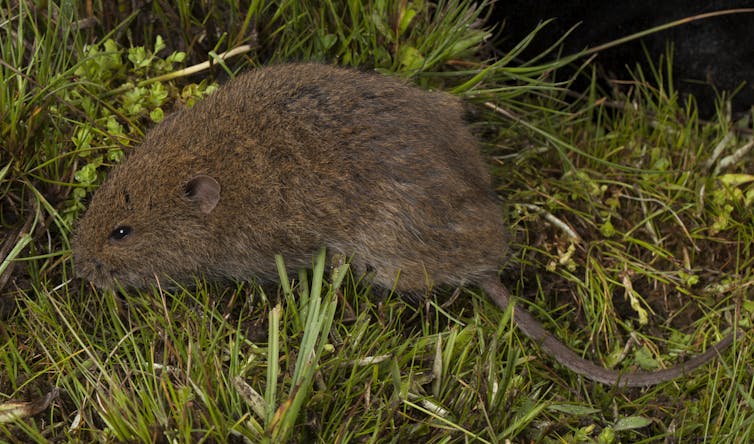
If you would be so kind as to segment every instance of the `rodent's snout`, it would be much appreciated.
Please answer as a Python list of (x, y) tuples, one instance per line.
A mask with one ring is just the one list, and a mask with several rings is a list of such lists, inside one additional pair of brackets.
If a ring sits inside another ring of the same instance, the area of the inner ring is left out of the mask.
[(106, 273), (104, 264), (99, 259), (86, 257), (79, 252), (74, 251), (73, 260), (75, 275), (79, 278), (93, 283), (98, 287), (105, 287), (111, 279)]
[(75, 252), (74, 251), (73, 260), (74, 269), (76, 277), (82, 278), (86, 278), (88, 274), (86, 269), (90, 268), (88, 264), (79, 253)]

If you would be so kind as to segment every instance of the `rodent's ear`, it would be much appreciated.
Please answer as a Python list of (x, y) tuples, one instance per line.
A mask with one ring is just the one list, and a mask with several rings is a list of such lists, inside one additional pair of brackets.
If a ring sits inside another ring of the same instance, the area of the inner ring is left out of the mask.
[(209, 214), (215, 208), (220, 199), (220, 192), (221, 188), (217, 180), (210, 176), (204, 175), (198, 175), (190, 180), (184, 187), (185, 197), (190, 201), (196, 204), (202, 213)]

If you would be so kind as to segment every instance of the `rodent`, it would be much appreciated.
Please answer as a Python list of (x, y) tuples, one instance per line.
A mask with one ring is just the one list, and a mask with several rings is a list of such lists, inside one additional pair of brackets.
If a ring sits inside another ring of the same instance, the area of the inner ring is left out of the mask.
[[(90, 206), (78, 222), (72, 242), (76, 273), (100, 287), (111, 288), (117, 283), (126, 287), (143, 288), (158, 279), (189, 283), (199, 274), (210, 280), (278, 279), (273, 256), (281, 253), (291, 269), (311, 266), (312, 255), (324, 245), (330, 253), (346, 255), (356, 273), (369, 273), (374, 284), (406, 292), (421, 291), (433, 285), (479, 285), (503, 311), (509, 304), (509, 294), (496, 275), (508, 254), (508, 228), (479, 147), (463, 118), (462, 101), (447, 93), (426, 91), (395, 78), (317, 63), (299, 63), (265, 67), (245, 72), (193, 107), (176, 112), (148, 132), (143, 143), (115, 168), (93, 197)], [(514, 320), (521, 330), (564, 366), (594, 381), (617, 386), (647, 386), (674, 379), (709, 361), (733, 341), (732, 334), (702, 353), (674, 367), (654, 372), (621, 372), (596, 365), (570, 350), (521, 307), (514, 307)]]

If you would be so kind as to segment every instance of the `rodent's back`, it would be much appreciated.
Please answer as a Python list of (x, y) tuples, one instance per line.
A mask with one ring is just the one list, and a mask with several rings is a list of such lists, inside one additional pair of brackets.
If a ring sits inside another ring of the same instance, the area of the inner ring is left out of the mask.
[[(267, 67), (243, 74), (191, 109), (181, 111), (150, 131), (142, 145), (121, 165), (95, 195), (91, 207), (81, 222), (76, 244), (82, 263), (91, 255), (107, 256), (121, 269), (137, 270), (115, 276), (134, 286), (164, 274), (183, 280), (200, 271), (211, 277), (247, 278), (253, 275), (275, 278), (273, 255), (281, 252), (292, 267), (310, 265), (310, 254), (324, 245), (332, 252), (349, 255), (358, 271), (373, 270), (378, 284), (389, 287), (400, 270), (399, 289), (422, 288), (428, 284), (457, 284), (494, 273), (506, 255), (504, 223), (476, 142), (463, 121), (461, 102), (447, 94), (423, 91), (397, 79), (319, 64), (295, 64)], [(208, 215), (195, 211), (178, 196), (186, 183), (199, 174), (216, 178), (221, 190), (219, 202)], [(130, 249), (105, 239), (112, 229), (125, 220), (140, 227), (139, 233), (151, 241), (147, 252), (135, 238)], [(119, 208), (117, 195), (129, 188), (130, 208)], [(173, 264), (186, 255), (184, 270)], [(99, 244), (105, 252), (89, 246)]]

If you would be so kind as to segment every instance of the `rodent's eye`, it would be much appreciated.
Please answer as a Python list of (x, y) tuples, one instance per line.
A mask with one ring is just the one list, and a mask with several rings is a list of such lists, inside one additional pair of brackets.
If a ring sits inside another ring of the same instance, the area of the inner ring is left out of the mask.
[(127, 237), (132, 231), (131, 227), (127, 226), (117, 226), (110, 234), (110, 239), (118, 241), (123, 239)]

